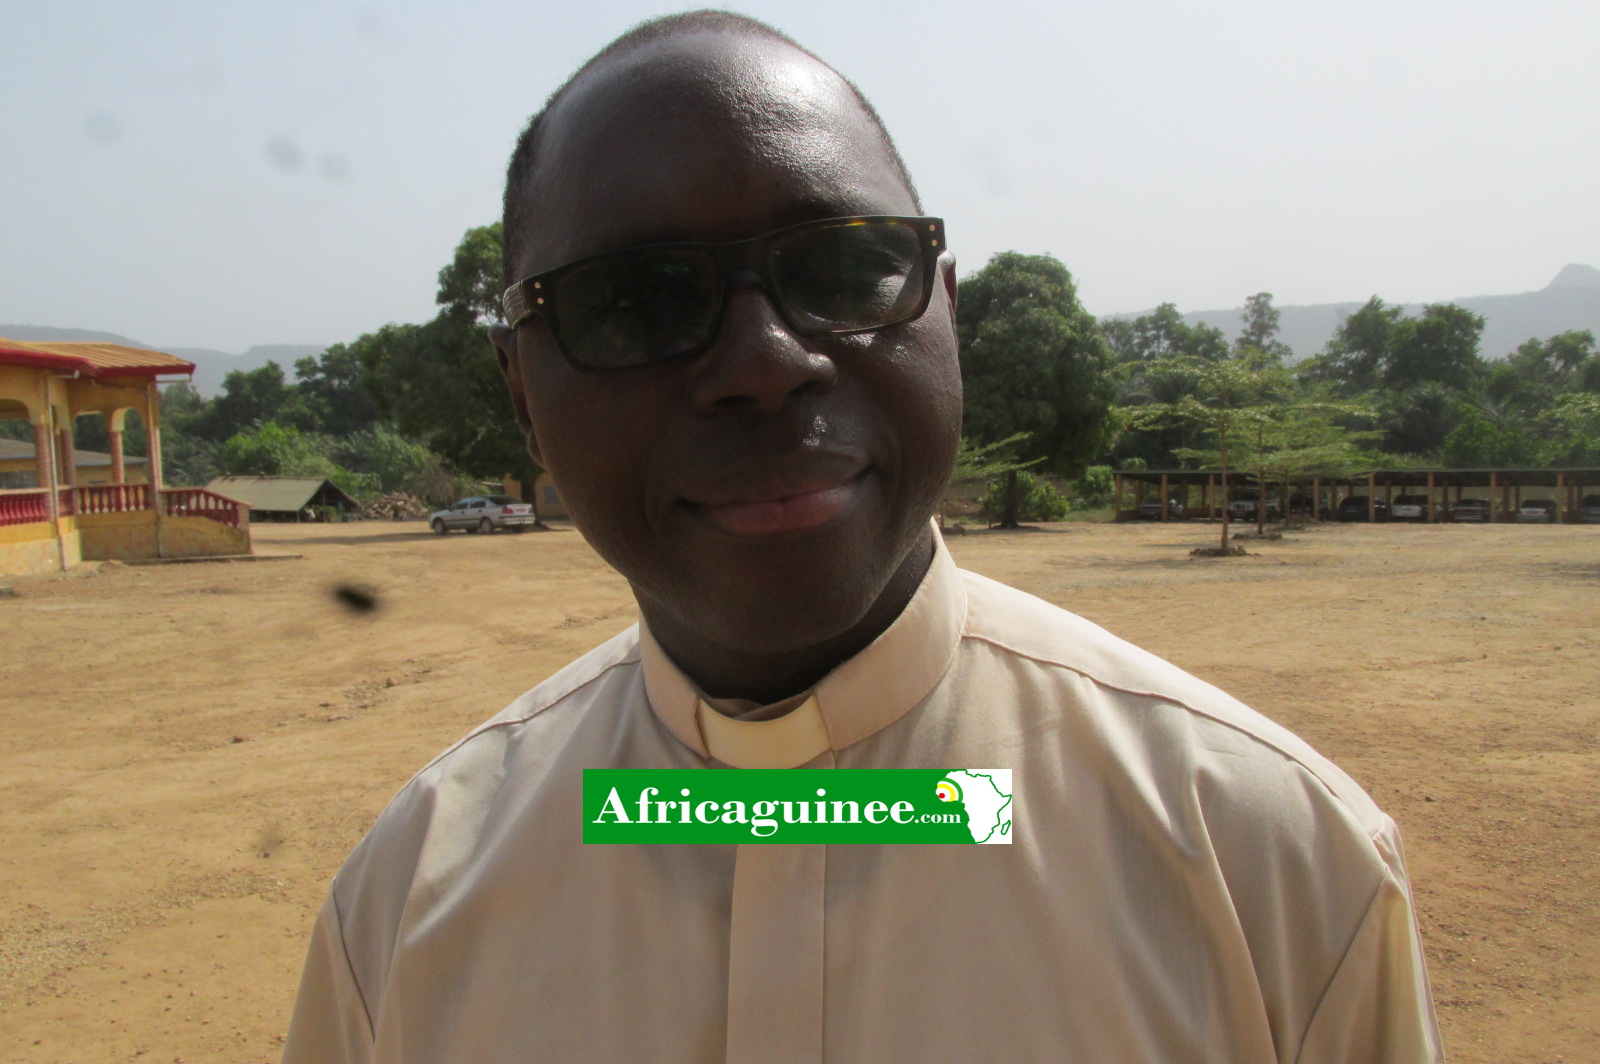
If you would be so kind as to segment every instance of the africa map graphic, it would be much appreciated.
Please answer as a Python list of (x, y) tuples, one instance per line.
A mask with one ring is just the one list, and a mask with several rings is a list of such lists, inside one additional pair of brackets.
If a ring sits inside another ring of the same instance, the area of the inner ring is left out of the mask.
[(952, 770), (936, 786), (936, 793), (942, 802), (962, 802), (966, 809), (968, 829), (976, 843), (1009, 843), (1012, 824), (1012, 796), (1011, 771), (1000, 769)]

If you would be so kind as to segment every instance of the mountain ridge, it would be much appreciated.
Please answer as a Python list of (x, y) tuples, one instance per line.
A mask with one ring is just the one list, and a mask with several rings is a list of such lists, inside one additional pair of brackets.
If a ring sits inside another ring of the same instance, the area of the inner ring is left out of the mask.
[[(1486, 318), (1480, 350), (1485, 359), (1501, 360), (1530, 338), (1544, 339), (1565, 331), (1587, 329), (1600, 336), (1600, 269), (1580, 264), (1569, 264), (1543, 289), (1507, 295), (1485, 295), (1430, 301), (1434, 303), (1454, 303)], [(1316, 304), (1280, 305), (1280, 339), (1292, 349), (1296, 361), (1319, 353), (1347, 316), (1365, 305), (1366, 300)], [(1220, 328), (1232, 343), (1243, 330), (1241, 307), (1193, 311), (1181, 315), (1188, 325), (1204, 324)], [(1428, 303), (1399, 303), (1407, 316), (1417, 316)], [(1151, 311), (1103, 315), (1113, 319), (1131, 319)]]
[(166, 352), (195, 363), (196, 369), (191, 382), (198, 392), (207, 398), (220, 392), (225, 376), (230, 372), (255, 370), (269, 361), (276, 361), (283, 369), (287, 378), (293, 380), (295, 360), (321, 354), (329, 345), (301, 344), (275, 344), (255, 345), (238, 354), (208, 348), (156, 346), (116, 333), (92, 330), (47, 326), (0, 324), (0, 337), (25, 342), (82, 342), (107, 343)]

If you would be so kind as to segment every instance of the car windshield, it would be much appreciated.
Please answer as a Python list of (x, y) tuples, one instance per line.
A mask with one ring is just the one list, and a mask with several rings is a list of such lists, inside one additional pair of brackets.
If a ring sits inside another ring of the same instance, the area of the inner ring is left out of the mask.
[(493, 504), (502, 506), (515, 504), (518, 501), (506, 495), (494, 495), (487, 498)]

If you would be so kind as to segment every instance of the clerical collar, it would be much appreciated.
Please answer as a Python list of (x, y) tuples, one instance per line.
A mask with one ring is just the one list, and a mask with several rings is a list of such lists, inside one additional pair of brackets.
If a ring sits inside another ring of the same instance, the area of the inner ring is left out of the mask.
[(699, 755), (738, 768), (794, 768), (829, 750), (840, 751), (892, 724), (923, 699), (947, 671), (960, 638), (966, 611), (966, 591), (940, 534), (934, 532), (935, 555), (920, 585), (901, 615), (866, 648), (828, 673), (794, 709), (776, 716), (760, 712), (741, 713), (742, 720), (719, 713), (664, 652), (641, 619), (639, 635), (644, 679), (650, 706), (671, 733)]

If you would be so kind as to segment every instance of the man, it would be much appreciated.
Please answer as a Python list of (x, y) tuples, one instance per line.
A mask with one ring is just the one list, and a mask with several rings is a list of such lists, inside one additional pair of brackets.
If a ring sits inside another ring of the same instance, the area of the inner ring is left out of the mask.
[[(643, 621), (538, 686), (425, 768), (397, 797), (339, 874), (316, 930), (285, 1059), (291, 1062), (800, 1061), (1412, 1062), (1440, 1055), (1395, 827), (1349, 779), (1295, 738), (1211, 687), (1041, 601), (956, 569), (929, 521), (952, 467), (960, 419), (953, 262), (875, 114), (847, 81), (773, 30), (733, 15), (699, 13), (645, 24), (585, 65), (531, 124), (512, 161), (505, 198), (509, 323), (493, 337), (532, 456), (556, 478), (575, 524), (634, 587)], [(583, 768), (941, 768), (1010, 767), (1016, 791), (1012, 846), (582, 846), (579, 779)]]

